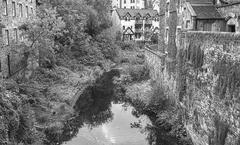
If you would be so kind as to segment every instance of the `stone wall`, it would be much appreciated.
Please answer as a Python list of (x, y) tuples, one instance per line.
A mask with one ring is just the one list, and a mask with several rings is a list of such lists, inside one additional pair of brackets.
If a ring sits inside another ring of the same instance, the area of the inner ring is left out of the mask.
[(152, 79), (160, 83), (167, 97), (175, 101), (177, 106), (181, 106), (185, 110), (182, 117), (186, 127), (196, 145), (238, 145), (240, 132), (240, 97), (240, 79), (239, 75), (240, 71), (240, 34), (221, 32), (192, 32), (191, 31), (179, 33), (177, 44), (177, 51), (175, 68), (175, 72), (168, 70), (168, 62), (172, 62), (172, 58), (161, 52), (148, 49), (145, 53), (148, 65), (150, 66), (151, 74)]
[[(240, 123), (239, 119), (240, 109), (240, 102), (239, 95), (240, 79), (238, 76), (240, 73), (240, 34), (223, 32), (205, 32), (201, 31), (195, 32), (184, 32), (179, 29), (177, 29), (182, 16), (181, 13), (176, 13), (177, 0), (169, 0), (169, 13), (166, 12), (166, 4), (167, 0), (160, 0), (160, 27), (159, 50), (152, 50), (148, 47), (145, 52), (147, 62), (150, 68), (152, 80), (160, 84), (166, 96), (175, 101), (176, 106), (182, 108), (180, 113), (187, 129), (192, 138), (195, 145), (240, 145)], [(234, 20), (236, 26), (236, 30), (239, 31), (239, 22), (238, 17), (239, 9), (238, 5), (228, 5), (228, 6), (218, 8), (225, 17), (229, 19), (228, 24)], [(218, 28), (223, 31), (227, 27), (223, 26), (214, 26), (213, 29)], [(168, 28), (168, 41), (166, 44), (166, 30)]]
[(152, 50), (150, 46), (149, 48), (148, 45), (145, 49), (146, 62), (148, 66), (149, 67), (151, 80), (161, 88), (165, 94), (164, 95), (165, 99), (169, 99), (174, 103), (176, 103), (178, 99), (177, 98), (177, 92), (176, 87), (177, 89), (177, 83), (175, 74), (171, 73), (168, 72), (168, 63), (172, 63), (172, 59), (168, 57), (165, 56), (167, 55), (160, 52), (162, 51)]
[[(236, 27), (236, 31), (239, 32), (240, 32), (240, 18), (239, 20), (240, 12), (240, 3), (236, 3), (238, 4), (231, 4), (223, 6), (218, 7), (218, 9), (221, 13), (227, 20), (227, 25), (235, 25)], [(227, 29), (228, 31), (228, 28)]]
[(186, 88), (183, 101), (182, 101), (186, 108), (186, 125), (195, 143), (199, 145), (205, 144), (214, 145), (237, 145), (240, 133), (239, 110), (240, 112), (239, 90), (240, 78), (236, 75), (240, 73), (239, 61), (240, 47), (239, 34), (228, 33), (194, 32), (187, 32), (185, 35), (185, 39), (184, 56), (182, 61), (186, 64), (182, 69), (186, 71)]

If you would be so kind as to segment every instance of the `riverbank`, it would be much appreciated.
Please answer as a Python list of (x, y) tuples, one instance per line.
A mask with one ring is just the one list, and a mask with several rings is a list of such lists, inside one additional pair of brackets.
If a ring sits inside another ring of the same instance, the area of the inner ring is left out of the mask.
[[(117, 64), (122, 67), (127, 67), (132, 77), (131, 80), (136, 80), (142, 76), (135, 75), (135, 69), (142, 68), (142, 55), (139, 55), (134, 48), (134, 44), (129, 44), (121, 43), (121, 49), (118, 50), (118, 55), (115, 62), (106, 59), (102, 60), (101, 65), (98, 64), (89, 66), (81, 64), (81, 60), (75, 60), (69, 57), (59, 58), (56, 66), (52, 69), (42, 68), (38, 68), (28, 80), (23, 80), (17, 77), (13, 79), (4, 80), (3, 89), (4, 87), (3, 93), (1, 93), (0, 124), (0, 144), (12, 144), (16, 145), (29, 144), (43, 144), (60, 143), (57, 139), (60, 135), (65, 135), (65, 123), (69, 121), (79, 108), (81, 108), (78, 104), (78, 100), (86, 100), (87, 98), (85, 93), (88, 93), (88, 88), (90, 88), (102, 77), (104, 73), (109, 71)], [(91, 101), (87, 102), (86, 106), (92, 106)], [(142, 72), (145, 72), (143, 68)], [(133, 65), (137, 67), (132, 67)]]
[(22, 144), (47, 144), (47, 137), (45, 131), (49, 128), (55, 128), (55, 131), (61, 131), (65, 121), (71, 117), (74, 113), (73, 106), (77, 91), (78, 93), (85, 90), (83, 89), (94, 83), (96, 79), (100, 77), (103, 74), (104, 70), (97, 66), (91, 67), (83, 67), (81, 71), (75, 72), (65, 67), (61, 66), (57, 66), (53, 69), (46, 69), (40, 68), (32, 75), (31, 79), (22, 83), (17, 83), (18, 80), (8, 80), (4, 82), (5, 90), (1, 93), (0, 118), (0, 144), (15, 144), (13, 145)]
[(156, 81), (151, 80), (148, 67), (145, 61), (145, 57), (143, 52), (141, 49), (141, 55), (143, 55), (142, 68), (144, 68), (145, 75), (142, 75), (142, 71), (135, 71), (136, 74), (133, 76), (139, 76), (138, 79), (131, 80), (131, 75), (126, 67), (122, 67), (122, 71), (120, 79), (115, 82), (118, 84), (117, 93), (117, 98), (123, 102), (127, 102), (128, 103), (135, 108), (134, 115), (139, 116), (143, 115), (147, 115), (151, 119), (152, 123), (151, 127), (147, 129), (150, 136), (154, 136), (150, 142), (154, 142), (159, 145), (192, 145), (191, 139), (189, 135), (188, 135), (184, 126), (181, 113), (176, 113), (179, 108), (170, 100), (167, 99), (163, 92), (162, 88), (156, 84)]
[(151, 80), (143, 80), (143, 81), (129, 85), (125, 86), (121, 86), (124, 87), (120, 90), (124, 90), (125, 95), (121, 95), (121, 100), (128, 103), (135, 108), (134, 115), (139, 116), (143, 115), (147, 115), (150, 119), (152, 123), (152, 126), (146, 129), (148, 134), (153, 137), (151, 141), (149, 142), (154, 142), (158, 145), (192, 145), (191, 139), (190, 138), (185, 129), (181, 119), (181, 115), (179, 114), (175, 114), (177, 108), (168, 106), (165, 106), (167, 102), (165, 102), (158, 97), (154, 96), (154, 88)]

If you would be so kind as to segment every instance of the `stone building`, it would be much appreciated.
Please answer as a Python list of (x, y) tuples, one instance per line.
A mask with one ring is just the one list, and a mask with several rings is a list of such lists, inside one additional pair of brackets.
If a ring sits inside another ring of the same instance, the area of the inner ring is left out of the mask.
[(226, 21), (226, 31), (231, 32), (240, 32), (240, 2), (239, 0), (237, 1), (231, 1), (226, 3), (226, 2), (224, 3), (220, 2), (216, 3), (217, 7), (219, 11), (225, 19)]
[(165, 42), (167, 43), (169, 39), (168, 40), (169, 31), (169, 27), (171, 19), (173, 19), (169, 16), (174, 13), (176, 14), (177, 18), (174, 20), (177, 26), (176, 31), (184, 30), (205, 31), (225, 31), (226, 27), (225, 26), (225, 19), (218, 10), (211, 0), (201, 0), (203, 1), (197, 0), (175, 0), (175, 3), (171, 5), (169, 0), (164, 1), (166, 2), (160, 2), (162, 3), (160, 7), (160, 16), (165, 20), (162, 20), (166, 23), (165, 26)]
[(145, 0), (112, 0), (112, 7), (114, 8), (118, 8), (133, 9), (144, 9), (145, 7)]
[(7, 77), (12, 75), (22, 68), (22, 63), (21, 65), (22, 61), (21, 62), (22, 55), (16, 55), (16, 52), (13, 53), (11, 50), (12, 50), (11, 45), (15, 43), (21, 42), (23, 39), (21, 35), (21, 33), (18, 28), (20, 25), (29, 20), (34, 16), (35, 16), (36, 10), (36, 0), (1, 0), (0, 3), (0, 7), (1, 11), (0, 16), (0, 65), (0, 71), (2, 74), (2, 76)]
[(225, 31), (225, 18), (218, 12), (217, 8), (213, 5), (212, 1), (206, 0), (202, 1), (196, 0), (187, 0), (183, 2), (181, 8), (180, 6), (182, 13), (182, 18), (183, 20), (181, 26), (183, 30), (188, 30), (207, 31)]
[(157, 11), (156, 10), (148, 9), (115, 9), (112, 14), (113, 22), (113, 26), (116, 33), (119, 32), (123, 35), (122, 36), (123, 40), (127, 41), (129, 40), (142, 41), (147, 40), (148, 34), (154, 32), (152, 31), (157, 30), (158, 32), (159, 22), (159, 16)]
[(182, 113), (183, 121), (185, 126), (195, 145), (218, 145), (223, 144), (228, 145), (239, 144), (240, 127), (239, 114), (240, 107), (239, 102), (235, 102), (235, 98), (239, 98), (239, 86), (234, 86), (236, 82), (240, 81), (235, 75), (239, 73), (239, 65), (234, 57), (228, 59), (229, 54), (235, 56), (239, 55), (240, 41), (240, 35), (231, 32), (239, 32), (239, 25), (240, 1), (226, 0), (160, 0), (160, 31), (158, 51), (151, 53), (151, 51), (146, 51), (146, 59), (151, 68), (150, 73), (154, 81), (158, 81), (166, 96), (180, 108), (178, 113)]

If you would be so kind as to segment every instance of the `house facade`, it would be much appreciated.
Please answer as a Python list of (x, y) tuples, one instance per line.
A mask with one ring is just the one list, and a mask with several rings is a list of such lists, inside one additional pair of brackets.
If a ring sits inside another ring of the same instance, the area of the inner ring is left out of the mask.
[(222, 4), (219, 0), (216, 4), (219, 11), (225, 19), (226, 21), (226, 31), (229, 32), (240, 32), (240, 1), (230, 1), (223, 3)]
[(181, 15), (183, 20), (181, 26), (183, 30), (187, 30), (206, 31), (225, 31), (225, 19), (219, 12), (215, 6), (216, 5), (213, 5), (212, 1), (208, 0), (199, 1), (195, 0), (187, 0), (183, 2), (181, 7), (182, 11)]
[(2, 75), (2, 76), (6, 77), (10, 76), (21, 68), (21, 64), (19, 64), (21, 61), (21, 55), (15, 55), (12, 51), (11, 44), (16, 43), (17, 43), (23, 40), (21, 33), (18, 28), (21, 25), (25, 22), (29, 20), (36, 15), (36, 0), (0, 0), (0, 7), (1, 11), (0, 16), (0, 71)]
[(159, 26), (159, 15), (157, 11), (156, 10), (148, 9), (115, 9), (113, 12), (112, 16), (113, 20), (113, 26), (116, 33), (119, 32), (121, 33), (122, 37), (123, 40), (128, 41), (128, 40), (143, 41), (147, 40), (149, 36), (154, 30), (158, 30)]
[[(179, 31), (207, 31), (224, 32), (228, 31), (230, 32), (239, 31), (239, 18), (238, 20), (240, 6), (240, 2), (229, 2), (221, 0), (165, 0), (161, 0), (159, 6), (160, 4), (160, 12), (159, 12), (161, 24), (160, 25), (160, 34), (162, 38), (165, 42), (165, 44), (168, 44), (169, 37), (174, 37), (175, 39)], [(169, 28), (172, 27), (172, 30)]]
[(133, 9), (144, 9), (145, 7), (145, 0), (112, 0), (112, 7), (114, 8), (118, 8)]

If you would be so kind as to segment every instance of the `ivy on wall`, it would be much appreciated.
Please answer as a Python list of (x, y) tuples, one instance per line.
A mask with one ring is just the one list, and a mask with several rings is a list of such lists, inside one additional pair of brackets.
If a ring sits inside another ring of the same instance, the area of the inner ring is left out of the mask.
[[(190, 122), (194, 124), (198, 124), (199, 126), (197, 130), (203, 130), (203, 134), (210, 135), (212, 131), (213, 133), (212, 137), (208, 136), (212, 142), (211, 144), (215, 145), (226, 140), (227, 144), (235, 142), (235, 140), (227, 139), (239, 135), (240, 124), (238, 114), (240, 99), (239, 97), (240, 93), (240, 53), (240, 35), (236, 34), (226, 33), (202, 32), (186, 32), (186, 36), (184, 52), (182, 72), (185, 72), (187, 83), (185, 99), (184, 99), (187, 106), (189, 106), (188, 111), (192, 117)], [(219, 124), (224, 124), (224, 128), (220, 130)], [(193, 113), (197, 109), (199, 113)], [(216, 122), (216, 116), (220, 118)]]

